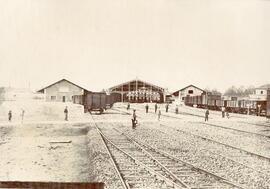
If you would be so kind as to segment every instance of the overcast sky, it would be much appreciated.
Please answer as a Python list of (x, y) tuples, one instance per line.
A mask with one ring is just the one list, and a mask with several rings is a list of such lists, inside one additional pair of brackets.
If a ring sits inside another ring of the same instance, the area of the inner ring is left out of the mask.
[(189, 84), (194, 84), (201, 88), (209, 87), (223, 91), (230, 86), (251, 85), (259, 86), (270, 82), (270, 1), (264, 0), (109, 0), (0, 0), (0, 86), (26, 87), (30, 84), (31, 88), (37, 89), (63, 78), (67, 78), (74, 82), (91, 90), (100, 90), (133, 79), (137, 77), (174, 91), (184, 87)]

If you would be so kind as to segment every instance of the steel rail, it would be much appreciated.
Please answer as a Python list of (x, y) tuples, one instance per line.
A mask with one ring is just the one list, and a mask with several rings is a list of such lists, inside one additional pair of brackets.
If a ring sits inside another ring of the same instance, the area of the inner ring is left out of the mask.
[[(129, 154), (120, 148), (109, 139), (101, 132), (103, 131), (100, 131), (100, 133), (105, 140), (109, 142), (112, 146), (124, 154), (135, 162), (135, 163), (144, 168), (148, 171), (153, 175), (159, 176), (156, 178), (160, 178), (159, 179), (171, 184), (174, 186), (176, 186), (180, 188), (187, 188), (189, 189), (189, 187), (187, 187), (184, 185), (181, 186), (157, 172), (153, 169), (147, 166), (142, 162)], [(98, 129), (100, 130), (99, 127)]]
[(236, 183), (234, 183), (225, 178), (222, 177), (208, 171), (204, 169), (196, 167), (193, 165), (178, 158), (166, 152), (161, 150), (157, 150), (157, 149), (153, 147), (148, 144), (146, 144), (140, 141), (140, 142), (135, 139), (130, 137), (126, 134), (122, 132), (122, 134), (131, 140), (132, 140), (140, 145), (144, 146), (151, 149), (156, 152), (165, 156), (178, 162), (181, 162), (194, 168), (194, 170), (196, 170), (212, 176), (220, 180), (221, 180), (226, 183), (239, 188), (243, 189), (247, 188), (246, 187)]
[(121, 182), (124, 189), (130, 189), (130, 188), (126, 182), (124, 180), (123, 176), (121, 174), (116, 162), (113, 157), (111, 152), (108, 147), (103, 137), (102, 136), (102, 135), (94, 119), (93, 118), (94, 117), (90, 114), (92, 118), (93, 119), (94, 123), (96, 129), (100, 135), (102, 140), (107, 152), (114, 167)]

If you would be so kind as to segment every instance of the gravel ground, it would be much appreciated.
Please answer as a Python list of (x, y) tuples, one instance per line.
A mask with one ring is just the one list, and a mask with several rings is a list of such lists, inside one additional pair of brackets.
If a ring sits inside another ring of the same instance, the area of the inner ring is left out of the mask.
[(174, 155), (199, 167), (201, 167), (212, 172), (229, 179), (235, 182), (247, 185), (251, 188), (268, 188), (270, 181), (269, 176), (263, 175), (253, 169), (252, 169), (221, 156), (213, 153), (205, 149), (202, 149), (200, 145), (194, 141), (190, 140), (186, 138), (180, 140), (172, 137), (166, 133), (163, 133), (154, 128), (154, 126), (142, 125), (148, 128), (139, 128), (133, 131), (125, 126), (122, 128), (131, 135), (135, 137), (139, 140), (143, 140), (148, 144), (150, 144), (158, 148), (168, 152)]
[[(121, 189), (122, 187), (121, 183), (108, 154), (104, 145), (101, 137), (94, 126), (94, 124), (91, 124), (90, 129), (88, 133), (89, 147), (89, 151), (90, 169), (91, 171), (90, 180), (94, 182), (104, 182), (105, 184), (105, 188), (112, 189)], [(103, 123), (98, 123), (101, 124)]]
[(270, 136), (270, 127), (264, 126), (260, 126), (248, 124), (246, 122), (236, 121), (229, 121), (225, 120), (227, 121), (211, 121), (210, 124), (216, 124), (216, 125), (228, 128), (237, 129), (243, 131), (251, 132), (254, 133), (267, 136)]
[(191, 122), (184, 122), (184, 124), (183, 124), (179, 122), (175, 122), (174, 124), (169, 124), (171, 123), (166, 124), (176, 128), (183, 131), (188, 132), (199, 135), (205, 137), (233, 146), (264, 156), (270, 158), (270, 153), (269, 149), (270, 145), (270, 142), (267, 137), (263, 137), (251, 135), (252, 134), (241, 133), (237, 131), (222, 129), (223, 128), (214, 127), (199, 123)]

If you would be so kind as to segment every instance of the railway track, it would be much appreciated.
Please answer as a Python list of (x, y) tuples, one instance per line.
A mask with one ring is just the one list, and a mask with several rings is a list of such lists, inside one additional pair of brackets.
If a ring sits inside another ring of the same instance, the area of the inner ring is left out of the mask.
[[(245, 158), (249, 158), (250, 160), (251, 163), (252, 161), (252, 159), (250, 159), (256, 157), (254, 158), (258, 159), (264, 163), (262, 164), (269, 164), (270, 160), (270, 158), (245, 150), (241, 148), (236, 147), (229, 144), (223, 143), (204, 136), (202, 136), (188, 132), (183, 130), (177, 129), (173, 130), (176, 131), (182, 134), (188, 135), (193, 137), (202, 139), (203, 140), (208, 141), (214, 144), (220, 145), (230, 149), (233, 150), (233, 155), (236, 157), (240, 157), (245, 156)], [(220, 155), (218, 152), (218, 156), (219, 155), (243, 165), (252, 169), (255, 169), (247, 165), (234, 160), (233, 159), (226, 156)], [(264, 175), (269, 175), (269, 173), (267, 169), (260, 173)], [(163, 132), (169, 135), (174, 135), (173, 132), (169, 132), (161, 130), (163, 131), (160, 132)], [(161, 126), (170, 127), (169, 125), (160, 124)], [(258, 172), (260, 172), (259, 170)]]
[[(148, 144), (155, 146), (155, 148), (161, 149), (174, 156), (184, 160), (199, 167), (203, 169), (210, 170), (214, 173), (227, 179), (231, 181), (243, 184), (245, 183), (248, 187), (244, 188), (267, 188), (270, 177), (270, 173), (267, 167), (269, 167), (269, 161), (258, 160), (249, 156), (242, 152), (224, 148), (219, 147), (219, 145), (209, 143), (205, 140), (200, 141), (202, 142), (201, 146), (197, 147), (196, 141), (196, 137), (191, 137), (187, 136), (179, 135), (174, 131), (168, 130), (163, 126), (157, 127), (157, 125), (152, 127), (145, 126), (144, 128), (139, 128), (134, 132), (128, 130), (124, 124), (122, 128), (133, 137)], [(182, 138), (182, 140), (187, 140), (186, 144), (182, 142), (179, 138)], [(260, 161), (253, 166), (254, 161)], [(245, 177), (251, 173), (250, 177), (245, 178)], [(196, 147), (193, 148), (190, 144), (192, 144)], [(232, 155), (232, 157), (228, 157), (228, 155)], [(148, 133), (150, 132), (154, 134)], [(165, 131), (164, 133), (163, 128)]]
[[(228, 147), (244, 152), (257, 157), (263, 159), (270, 161), (270, 158), (268, 157), (266, 157), (262, 155), (251, 152), (237, 147), (224, 143), (220, 142), (204, 136), (202, 136), (188, 132), (178, 129), (176, 131), (185, 133), (191, 135), (201, 138), (205, 140), (211, 141), (211, 142), (215, 143)], [(161, 124), (161, 125), (165, 126), (169, 126), (167, 125)]]
[(257, 126), (270, 128), (270, 124), (267, 125), (263, 124), (254, 123), (246, 122), (247, 121), (243, 122), (245, 121), (241, 122), (241, 123), (250, 124), (248, 125), (253, 125)]
[[(229, 130), (235, 131), (248, 134), (254, 135), (260, 137), (267, 137), (269, 138), (270, 136), (262, 134), (255, 132), (248, 131), (234, 128), (223, 126), (215, 124), (202, 122), (198, 122), (201, 124), (205, 124), (206, 125), (215, 127), (224, 129)], [(164, 114), (161, 116), (172, 118), (181, 120), (181, 118), (170, 115)], [(114, 109), (115, 110), (116, 110), (123, 113), (128, 113), (124, 111), (123, 110), (115, 109)], [(242, 122), (240, 123), (245, 123), (253, 125), (257, 125), (259, 126), (258, 124), (249, 123), (247, 122)], [(263, 125), (259, 125), (261, 126), (268, 127), (270, 127), (270, 126)], [(198, 116), (196, 117), (204, 117), (202, 116), (196, 115)], [(150, 112), (148, 112), (154, 114), (156, 113)], [(142, 108), (138, 108), (141, 110), (142, 110)]]
[[(224, 126), (219, 125), (211, 123), (202, 122), (198, 122), (198, 123), (203, 124), (210, 126), (224, 129), (228, 130), (237, 131), (237, 132), (249, 134), (261, 137), (267, 137), (269, 138), (270, 136), (254, 132), (243, 130), (238, 129)], [(244, 121), (243, 123), (245, 123)]]
[(245, 188), (223, 178), (203, 170), (199, 169), (168, 154), (136, 141), (119, 131), (115, 129), (108, 130), (99, 128), (97, 124), (95, 123), (96, 128), (101, 136), (115, 168), (124, 188), (126, 189), (145, 188), (186, 188), (198, 188), (203, 189), (222, 188), (226, 189), (237, 188)]
[[(207, 140), (211, 142), (225, 146), (238, 151), (239, 155), (240, 155), (243, 153), (247, 154), (251, 156), (254, 156), (261, 159), (266, 161), (270, 161), (270, 158), (263, 155), (258, 154), (253, 152), (248, 151), (238, 147), (233, 146), (229, 144), (228, 144), (218, 141), (212, 139), (204, 136), (202, 136), (185, 131), (178, 128), (177, 130), (178, 132), (182, 132), (193, 136), (198, 137), (202, 139)], [(210, 126), (223, 128), (224, 129), (231, 130), (248, 134), (255, 135), (261, 137), (265, 137), (263, 138), (268, 139), (267, 137), (269, 136), (265, 135), (264, 135), (252, 132), (240, 130), (239, 129), (235, 129), (227, 127), (219, 126), (220, 125), (211, 124), (203, 122), (199, 122), (202, 124), (205, 124)], [(163, 115), (161, 116), (165, 116), (177, 119), (182, 119), (180, 118), (168, 115)], [(161, 124), (164, 126), (169, 126), (167, 125)], [(120, 109), (119, 111), (121, 111)], [(244, 123), (246, 123), (245, 121)]]

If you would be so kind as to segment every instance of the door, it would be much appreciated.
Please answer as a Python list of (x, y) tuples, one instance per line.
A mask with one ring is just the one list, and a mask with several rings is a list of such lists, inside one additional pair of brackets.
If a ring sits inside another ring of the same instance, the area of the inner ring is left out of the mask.
[(62, 98), (63, 103), (64, 102), (66, 101), (66, 97), (64, 95)]

